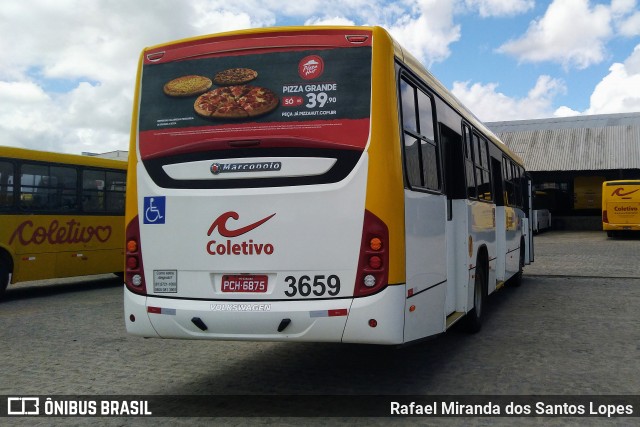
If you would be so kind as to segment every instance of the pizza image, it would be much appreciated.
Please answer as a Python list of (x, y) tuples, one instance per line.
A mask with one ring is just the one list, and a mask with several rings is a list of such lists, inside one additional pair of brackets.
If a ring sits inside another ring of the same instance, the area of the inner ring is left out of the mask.
[(206, 77), (197, 75), (188, 75), (176, 78), (166, 83), (163, 88), (163, 91), (166, 95), (176, 97), (186, 97), (198, 95), (203, 93), (210, 89), (213, 83), (212, 80)]
[(233, 68), (218, 72), (215, 76), (213, 80), (215, 84), (222, 86), (235, 85), (240, 85), (248, 83), (257, 78), (258, 74), (257, 71), (247, 68)]
[(228, 119), (239, 119), (259, 116), (271, 112), (278, 106), (279, 100), (277, 95), (272, 91), (266, 88), (256, 86), (244, 85), (237, 85), (233, 86), (224, 86), (205, 93), (199, 96), (194, 103), (194, 109), (197, 114), (203, 117), (209, 118)]

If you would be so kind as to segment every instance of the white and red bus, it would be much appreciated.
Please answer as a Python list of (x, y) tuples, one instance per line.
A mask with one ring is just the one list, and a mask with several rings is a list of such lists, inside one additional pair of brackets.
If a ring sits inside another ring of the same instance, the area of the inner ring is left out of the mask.
[[(147, 48), (141, 55), (132, 125), (126, 216), (126, 255), (125, 320), (128, 333), (146, 337), (240, 340), (318, 341), (361, 343), (402, 344), (443, 332), (463, 317), (471, 330), (479, 330), (486, 297), (510, 279), (518, 282), (524, 265), (533, 259), (530, 222), (531, 187), (521, 161), (381, 27), (293, 27), (241, 31), (188, 39)], [(185, 90), (179, 96), (166, 94), (169, 81)]]

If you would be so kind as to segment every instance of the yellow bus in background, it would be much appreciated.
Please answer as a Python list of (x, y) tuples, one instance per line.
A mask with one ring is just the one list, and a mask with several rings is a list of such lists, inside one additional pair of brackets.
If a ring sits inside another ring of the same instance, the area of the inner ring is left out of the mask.
[(10, 147), (0, 147), (0, 263), (0, 296), (10, 283), (75, 276), (119, 272), (123, 270), (124, 211), (126, 180), (126, 162), (102, 158), (46, 152)]
[(602, 184), (602, 214), (603, 230), (606, 231), (608, 236), (612, 237), (616, 232), (619, 233), (627, 231), (636, 231), (640, 230), (640, 180), (619, 180), (615, 181), (607, 181)]

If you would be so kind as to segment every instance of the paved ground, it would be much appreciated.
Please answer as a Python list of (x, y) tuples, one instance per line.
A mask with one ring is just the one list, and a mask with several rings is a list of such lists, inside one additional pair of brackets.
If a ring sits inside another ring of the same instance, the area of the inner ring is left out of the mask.
[(573, 277), (640, 278), (640, 235), (616, 238), (608, 238), (603, 231), (551, 231), (537, 234), (534, 239), (535, 253), (535, 262), (526, 268), (525, 273), (529, 275), (555, 275)]
[[(482, 332), (470, 336), (457, 329), (430, 341), (400, 349), (331, 344), (254, 343), (147, 340), (127, 336), (124, 330), (121, 286), (112, 275), (55, 284), (27, 284), (9, 289), (0, 307), (0, 395), (123, 395), (227, 395), (234, 394), (331, 395), (451, 395), (472, 394), (495, 395), (561, 395), (640, 394), (640, 331), (637, 312), (640, 306), (639, 239), (608, 240), (602, 233), (579, 232), (570, 233), (548, 232), (536, 237), (536, 263), (526, 268), (522, 287), (507, 288), (490, 298), (489, 311)], [(269, 418), (181, 419), (175, 418), (129, 419), (0, 418), (0, 425), (214, 425), (272, 424), (277, 425), (376, 425), (399, 424), (440, 425), (598, 425), (639, 425), (638, 419), (541, 418), (369, 419), (334, 418), (328, 419)]]

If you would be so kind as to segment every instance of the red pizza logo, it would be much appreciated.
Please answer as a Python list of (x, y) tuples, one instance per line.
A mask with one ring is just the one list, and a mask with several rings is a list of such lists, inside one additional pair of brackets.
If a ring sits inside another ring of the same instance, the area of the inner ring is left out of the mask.
[(311, 55), (302, 59), (299, 64), (298, 69), (299, 74), (302, 79), (308, 80), (315, 79), (321, 76), (324, 70), (324, 62), (321, 57), (315, 55)]

